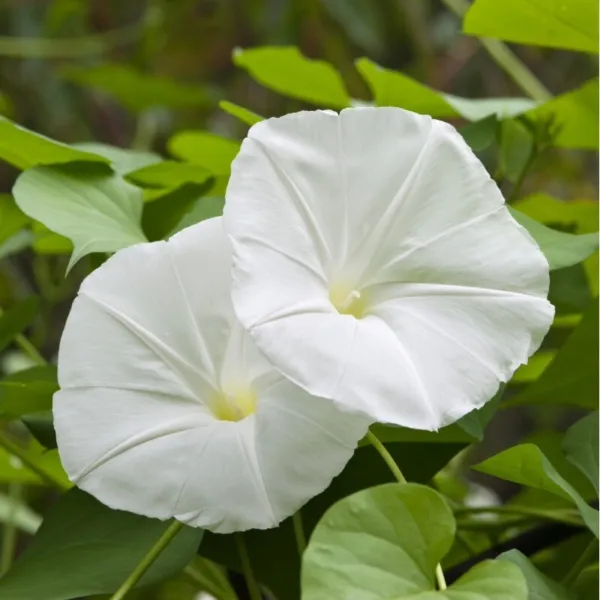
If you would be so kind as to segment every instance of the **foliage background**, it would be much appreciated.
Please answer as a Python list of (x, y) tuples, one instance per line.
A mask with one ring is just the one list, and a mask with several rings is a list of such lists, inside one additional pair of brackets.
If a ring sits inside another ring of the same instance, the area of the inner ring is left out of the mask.
[[(231, 61), (235, 49), (271, 45), (297, 46), (306, 57), (323, 59), (339, 70), (351, 98), (367, 101), (372, 98), (366, 83), (354, 64), (361, 56), (447, 93), (470, 98), (523, 96), (523, 92), (488, 55), (477, 38), (461, 35), (461, 20), (450, 7), (461, 8), (461, 2), (434, 0), (154, 0), (143, 2), (107, 0), (16, 0), (0, 3), (0, 113), (32, 130), (67, 143), (94, 141), (125, 148), (135, 147), (169, 156), (169, 140), (176, 131), (204, 129), (235, 140), (243, 138), (248, 126), (219, 107), (219, 100), (229, 100), (261, 115), (274, 116), (314, 106), (262, 87)], [(585, 408), (552, 402), (552, 390), (540, 401), (512, 407), (510, 401), (540, 374), (592, 304), (598, 289), (597, 255), (585, 264), (554, 271), (552, 294), (561, 316), (537, 359), (518, 375), (486, 431), (485, 437), (438, 476), (437, 485), (465, 499), (467, 480), (487, 486), (470, 490), (474, 502), (507, 501), (529, 494), (533, 503), (553, 502), (511, 483), (468, 470), (467, 466), (524, 440), (534, 441), (554, 456), (559, 433), (585, 414)], [(101, 260), (94, 254), (86, 257), (64, 278), (71, 246), (50, 235), (33, 249), (26, 241), (15, 251), (2, 245), (0, 267), (0, 305), (5, 311), (33, 294), (40, 296), (39, 312), (25, 333), (46, 360), (54, 360), (66, 316), (81, 279)], [(597, 231), (598, 163), (594, 149), (552, 148), (535, 159), (518, 190), (516, 206), (529, 196), (524, 212), (559, 229), (580, 233)], [(5, 567), (28, 546), (34, 528), (58, 494), (32, 477), (16, 475), (6, 450), (0, 460), (0, 521), (9, 522), (3, 541)], [(597, 56), (534, 46), (513, 46), (513, 50), (554, 96), (577, 88), (597, 75)], [(139, 598), (194, 598), (193, 588), (180, 576), (139, 593)], [(0, 356), (4, 376), (32, 364), (15, 343), (8, 343)], [(492, 171), (498, 154), (516, 152), (505, 140), (481, 152), (481, 158)], [(19, 171), (0, 160), (0, 193), (9, 194)], [(19, 443), (28, 444), (29, 434), (23, 426), (7, 419), (1, 427)], [(565, 209), (530, 199), (535, 192), (570, 202)], [(158, 76), (187, 85), (171, 89), (161, 78), (146, 87), (139, 76)], [(597, 341), (591, 339), (579, 351), (597, 361)], [(13, 530), (15, 501), (27, 524)], [(510, 195), (516, 181), (500, 177), (502, 188)], [(449, 119), (460, 128), (466, 123), (460, 117)], [(101, 70), (117, 63), (121, 71)], [(214, 187), (203, 195), (219, 196)], [(556, 557), (547, 556), (550, 571)], [(593, 121), (581, 127), (598, 127)]]

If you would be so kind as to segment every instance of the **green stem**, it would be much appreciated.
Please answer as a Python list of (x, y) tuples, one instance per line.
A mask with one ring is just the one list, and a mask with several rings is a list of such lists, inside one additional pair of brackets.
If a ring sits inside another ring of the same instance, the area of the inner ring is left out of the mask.
[[(366, 436), (369, 441), (379, 453), (397, 480), (401, 484), (406, 484), (407, 481), (398, 465), (384, 445), (374, 433), (370, 430), (368, 430)], [(438, 563), (435, 570), (435, 574), (439, 589), (442, 590), (446, 589), (446, 583), (441, 565)]]
[(16, 516), (22, 493), (22, 485), (18, 483), (10, 483), (8, 487), (8, 496), (10, 503), (9, 511), (6, 522), (3, 529), (2, 545), (1, 566), (0, 574), (4, 575), (10, 568), (12, 564), (17, 539)]
[(542, 520), (549, 520), (574, 525), (580, 525), (581, 521), (577, 517), (575, 512), (568, 509), (562, 510), (543, 510), (525, 506), (512, 506), (502, 505), (500, 506), (478, 507), (462, 507), (455, 509), (454, 513), (457, 518), (463, 515), (484, 514), (505, 514), (531, 517), (535, 517)]
[(4, 433), (0, 432), (0, 446), (16, 457), (28, 468), (48, 484), (53, 487), (66, 491), (71, 486), (66, 486), (62, 481), (58, 479), (41, 467), (31, 458), (26, 450), (5, 436)]
[(598, 540), (594, 537), (593, 537), (582, 553), (562, 581), (563, 585), (568, 589), (570, 589), (571, 585), (575, 582), (580, 573), (587, 565), (594, 556), (598, 548)]
[(366, 436), (369, 441), (379, 453), (399, 483), (405, 484), (407, 481), (393, 458), (383, 444), (371, 430), (368, 430)]
[[(539, 102), (546, 102), (552, 99), (552, 95), (549, 91), (542, 83), (516, 55), (512, 52), (508, 46), (499, 40), (487, 38), (478, 38), (482, 45), (490, 55), (493, 60), (498, 64), (529, 97)], [(455, 14), (461, 18), (465, 15), (470, 6), (469, 2), (465, 0), (442, 0), (445, 5)]]
[(293, 515), (292, 520), (295, 537), (299, 555), (302, 557), (307, 545), (306, 537), (304, 531), (302, 518), (301, 511), (299, 510)]
[(44, 358), (30, 341), (25, 336), (21, 334), (17, 334), (14, 339), (16, 344), (38, 365), (43, 366), (47, 365), (47, 362)]
[(246, 582), (249, 595), (251, 600), (262, 600), (262, 595), (258, 584), (254, 576), (249, 556), (243, 535), (242, 533), (236, 533), (235, 536), (237, 548)]
[(140, 27), (136, 25), (84, 36), (60, 39), (15, 37), (9, 36), (0, 36), (0, 56), (20, 58), (62, 59), (77, 58), (103, 53), (118, 47), (134, 42), (140, 36)]
[(212, 596), (221, 600), (225, 597), (230, 598), (235, 598), (235, 595), (227, 595), (214, 583), (207, 577), (206, 577), (191, 564), (185, 567), (183, 573), (186, 579), (200, 591), (206, 592)]
[(110, 600), (123, 600), (138, 582), (158, 557), (173, 540), (183, 527), (183, 523), (174, 520), (165, 530), (161, 536), (139, 563), (118, 590), (112, 595)]

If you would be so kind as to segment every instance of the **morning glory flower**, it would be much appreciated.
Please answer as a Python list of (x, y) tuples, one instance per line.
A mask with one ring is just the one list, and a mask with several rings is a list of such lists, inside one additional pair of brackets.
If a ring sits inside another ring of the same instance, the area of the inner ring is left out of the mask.
[(448, 124), (396, 108), (355, 108), (336, 113), (329, 111), (302, 112), (260, 122), (251, 128), (234, 163), (226, 195), (224, 224), (233, 244), (233, 305), (239, 319), (259, 348), (283, 374), (310, 393), (333, 400), (339, 407), (360, 411), (378, 421), (432, 431), (455, 420), (488, 401), (499, 387), (539, 346), (553, 319), (553, 307), (547, 300), (550, 267), (532, 237), (510, 216), (499, 189), (455, 129)]
[(58, 370), (60, 389), (55, 395), (53, 409), (59, 452), (65, 469), (72, 482), (110, 507), (161, 519), (171, 518), (220, 533), (275, 526), (313, 496), (323, 491), (347, 463), (369, 423), (361, 416), (340, 413), (330, 401), (314, 397), (283, 378), (258, 351), (234, 317), (230, 299), (231, 250), (219, 217), (190, 227), (165, 242), (142, 244), (119, 251), (84, 281), (71, 310), (60, 344)]

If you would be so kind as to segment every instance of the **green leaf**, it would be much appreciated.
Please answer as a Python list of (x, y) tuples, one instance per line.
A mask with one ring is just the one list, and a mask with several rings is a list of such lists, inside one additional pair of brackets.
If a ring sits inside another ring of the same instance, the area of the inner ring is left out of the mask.
[(598, 511), (589, 506), (573, 486), (562, 477), (537, 446), (530, 444), (522, 444), (510, 448), (474, 466), (475, 470), (506, 480), (546, 491), (571, 501), (578, 509), (585, 523), (594, 534), (598, 537), (599, 518)]
[(500, 3), (496, 0), (476, 0), (465, 16), (463, 29), (464, 33), (484, 37), (489, 37), (524, 44), (583, 51), (595, 54), (598, 52), (598, 3), (590, 0), (504, 0)]
[(160, 188), (171, 190), (187, 183), (203, 184), (211, 177), (211, 172), (195, 164), (175, 161), (162, 161), (133, 171), (127, 175), (127, 179), (134, 183), (143, 187)]
[(211, 103), (210, 97), (204, 88), (196, 85), (189, 85), (177, 82), (160, 76), (143, 73), (127, 65), (121, 64), (106, 64), (94, 67), (73, 67), (63, 70), (62, 74), (67, 79), (77, 84), (95, 89), (111, 96), (131, 111), (136, 112), (159, 106), (178, 108), (190, 106), (205, 106)]
[(51, 409), (46, 411), (31, 413), (25, 415), (20, 419), (37, 441), (46, 449), (57, 449), (57, 443), (53, 422), (53, 415)]
[(223, 111), (237, 118), (248, 125), (251, 126), (263, 120), (265, 118), (243, 107), (228, 101), (220, 101), (219, 106)]
[[(0, 448), (0, 483), (23, 483), (48, 486), (51, 481), (53, 486), (67, 489), (72, 486), (61, 465), (57, 450), (48, 450), (40, 445), (36, 440), (31, 439), (26, 445), (19, 443), (21, 453), (27, 460), (22, 461), (3, 448)], [(37, 471), (41, 471), (47, 475), (44, 479)], [(37, 470), (31, 469), (30, 464), (35, 466)]]
[(504, 393), (505, 386), (501, 385), (499, 391), (485, 404), (480, 408), (472, 411), (457, 421), (455, 424), (468, 434), (475, 440), (482, 440), (487, 426), (495, 414), (497, 410)]
[(510, 182), (515, 183), (527, 167), (534, 150), (534, 140), (531, 133), (524, 124), (515, 119), (510, 119), (502, 122), (501, 127), (501, 139), (499, 161), (500, 168), (502, 172)]
[(599, 360), (598, 345), (599, 341), (598, 336), (599, 323), (598, 310), (598, 302), (594, 301), (588, 308), (581, 321), (556, 356), (537, 381), (524, 390), (521, 394), (510, 400), (510, 404), (555, 404), (576, 405), (593, 410), (597, 409), (599, 392), (598, 379), (598, 368)]
[(38, 165), (47, 165), (79, 161), (107, 163), (106, 159), (95, 154), (79, 150), (26, 129), (1, 116), (0, 118), (0, 159), (5, 161), (19, 169), (26, 169)]
[(73, 244), (69, 239), (50, 230), (37, 220), (32, 223), (32, 232), (34, 236), (32, 245), (35, 252), (39, 254), (71, 254), (73, 251)]
[(233, 61), (237, 66), (246, 70), (251, 77), (266, 87), (281, 94), (320, 106), (341, 109), (350, 106), (350, 99), (339, 74), (329, 63), (304, 57), (296, 47), (260, 47), (243, 50), (235, 49), (233, 56)]
[(121, 148), (97, 142), (83, 142), (74, 144), (73, 147), (99, 155), (109, 160), (112, 168), (117, 173), (123, 175), (161, 161), (162, 159), (158, 154), (151, 152)]
[[(295, 600), (299, 597), (300, 565), (291, 519), (287, 519), (279, 527), (263, 531), (253, 530), (244, 533), (254, 573), (259, 580), (272, 591), (279, 600)], [(369, 445), (358, 448), (342, 473), (333, 480), (329, 488), (306, 504), (301, 511), (305, 534), (309, 535), (325, 511), (338, 500), (362, 489), (390, 481), (392, 477), (387, 466), (373, 447)], [(430, 436), (428, 441), (402, 441), (385, 444), (406, 477), (413, 482), (426, 483), (460, 451), (465, 448), (468, 442), (449, 441), (432, 443)], [(237, 570), (241, 570), (234, 535), (216, 535), (206, 532), (200, 552), (203, 556)], [(466, 435), (458, 430), (464, 441)], [(431, 436), (438, 435), (426, 431)]]
[(39, 310), (39, 298), (36, 296), (32, 296), (15, 305), (5, 312), (0, 311), (0, 351), (7, 347), (11, 343), (15, 336), (19, 334), (31, 324), (38, 314)]
[(29, 221), (28, 217), (22, 213), (20, 209), (16, 205), (13, 198), (8, 194), (0, 194), (0, 244), (2, 244), (22, 229)]
[(206, 219), (216, 217), (222, 215), (225, 201), (223, 197), (207, 196), (202, 196), (196, 199), (189, 210), (169, 233), (170, 236), (185, 228), (200, 222)]
[(52, 396), (58, 389), (56, 367), (50, 365), (46, 366), (34, 367), (6, 376), (0, 383), (0, 417), (11, 419), (22, 417), (23, 415), (52, 409)]
[(599, 588), (599, 566), (597, 562), (595, 565), (591, 565), (583, 570), (573, 585), (573, 590), (577, 595), (577, 600), (596, 600), (600, 597)]
[(0, 259), (16, 254), (31, 246), (34, 240), (34, 237), (31, 231), (27, 230), (21, 230), (2, 243), (0, 243)]
[(514, 219), (528, 231), (538, 244), (546, 257), (552, 270), (568, 267), (579, 263), (598, 251), (599, 243), (598, 233), (575, 235), (551, 229), (513, 208), (509, 208)]
[(594, 486), (597, 495), (599, 490), (599, 473), (600, 469), (599, 450), (600, 441), (599, 438), (599, 412), (595, 411), (577, 422), (569, 428), (563, 440), (563, 450), (568, 459), (585, 474), (585, 475)]
[(526, 113), (532, 120), (545, 120), (552, 119), (553, 126), (558, 128), (554, 143), (558, 146), (568, 148), (595, 150), (599, 147), (598, 133), (599, 123), (598, 108), (599, 98), (599, 82), (596, 78), (587, 82), (577, 89), (559, 96)]
[(214, 175), (229, 175), (231, 163), (241, 148), (239, 142), (227, 139), (205, 131), (183, 131), (173, 136), (168, 143), (168, 149), (175, 156), (181, 159), (204, 167)]
[(395, 106), (423, 114), (427, 114), (439, 118), (449, 118), (461, 116), (471, 121), (478, 121), (494, 115), (500, 118), (512, 117), (531, 109), (536, 103), (530, 100), (523, 98), (468, 99), (447, 94), (437, 91), (399, 72), (383, 68), (366, 58), (362, 58), (356, 61), (357, 69), (367, 82), (378, 106)]
[(491, 115), (483, 119), (470, 123), (459, 129), (459, 132), (474, 152), (479, 152), (484, 150), (491, 146), (495, 141), (498, 124), (498, 120), (496, 115)]
[[(170, 524), (126, 512), (112, 510), (75, 487), (62, 497), (48, 512), (38, 532), (12, 568), (0, 581), (0, 597), (16, 600), (65, 600), (116, 591)], [(202, 538), (202, 530), (185, 527), (159, 556), (141, 580), (140, 585), (145, 585), (162, 580), (180, 571), (192, 558)]]
[(435, 592), (435, 567), (451, 547), (455, 531), (455, 523), (451, 510), (441, 496), (431, 488), (414, 484), (388, 484), (361, 491), (337, 503), (327, 511), (315, 529), (303, 558), (302, 579), (302, 600), (342, 600), (350, 597), (387, 600), (392, 599), (439, 600), (451, 598), (455, 600), (526, 600), (527, 592), (523, 578), (518, 568), (501, 562), (484, 561), (444, 591)]
[(503, 553), (498, 556), (498, 560), (502, 561), (506, 561), (516, 565), (524, 575), (529, 593), (528, 600), (575, 600), (577, 596), (539, 571), (527, 557), (517, 550), (514, 549)]
[(68, 266), (68, 270), (82, 257), (93, 252), (113, 252), (131, 245), (147, 241), (140, 227), (143, 200), (141, 191), (125, 181), (118, 175), (89, 170), (60, 167), (35, 167), (20, 175), (13, 189), (15, 200), (23, 212), (42, 223), (53, 231), (70, 239), (75, 247)]

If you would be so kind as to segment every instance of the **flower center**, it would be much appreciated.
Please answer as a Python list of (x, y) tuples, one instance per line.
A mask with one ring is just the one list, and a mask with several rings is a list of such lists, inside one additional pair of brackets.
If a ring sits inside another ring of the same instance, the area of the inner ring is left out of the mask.
[(352, 315), (356, 318), (360, 318), (364, 315), (366, 308), (366, 301), (364, 295), (359, 291), (343, 284), (331, 284), (329, 296), (331, 302), (339, 313)]
[(255, 412), (257, 399), (255, 392), (249, 387), (240, 387), (226, 392), (222, 392), (214, 396), (210, 408), (215, 417), (219, 420), (236, 422), (245, 418)]

